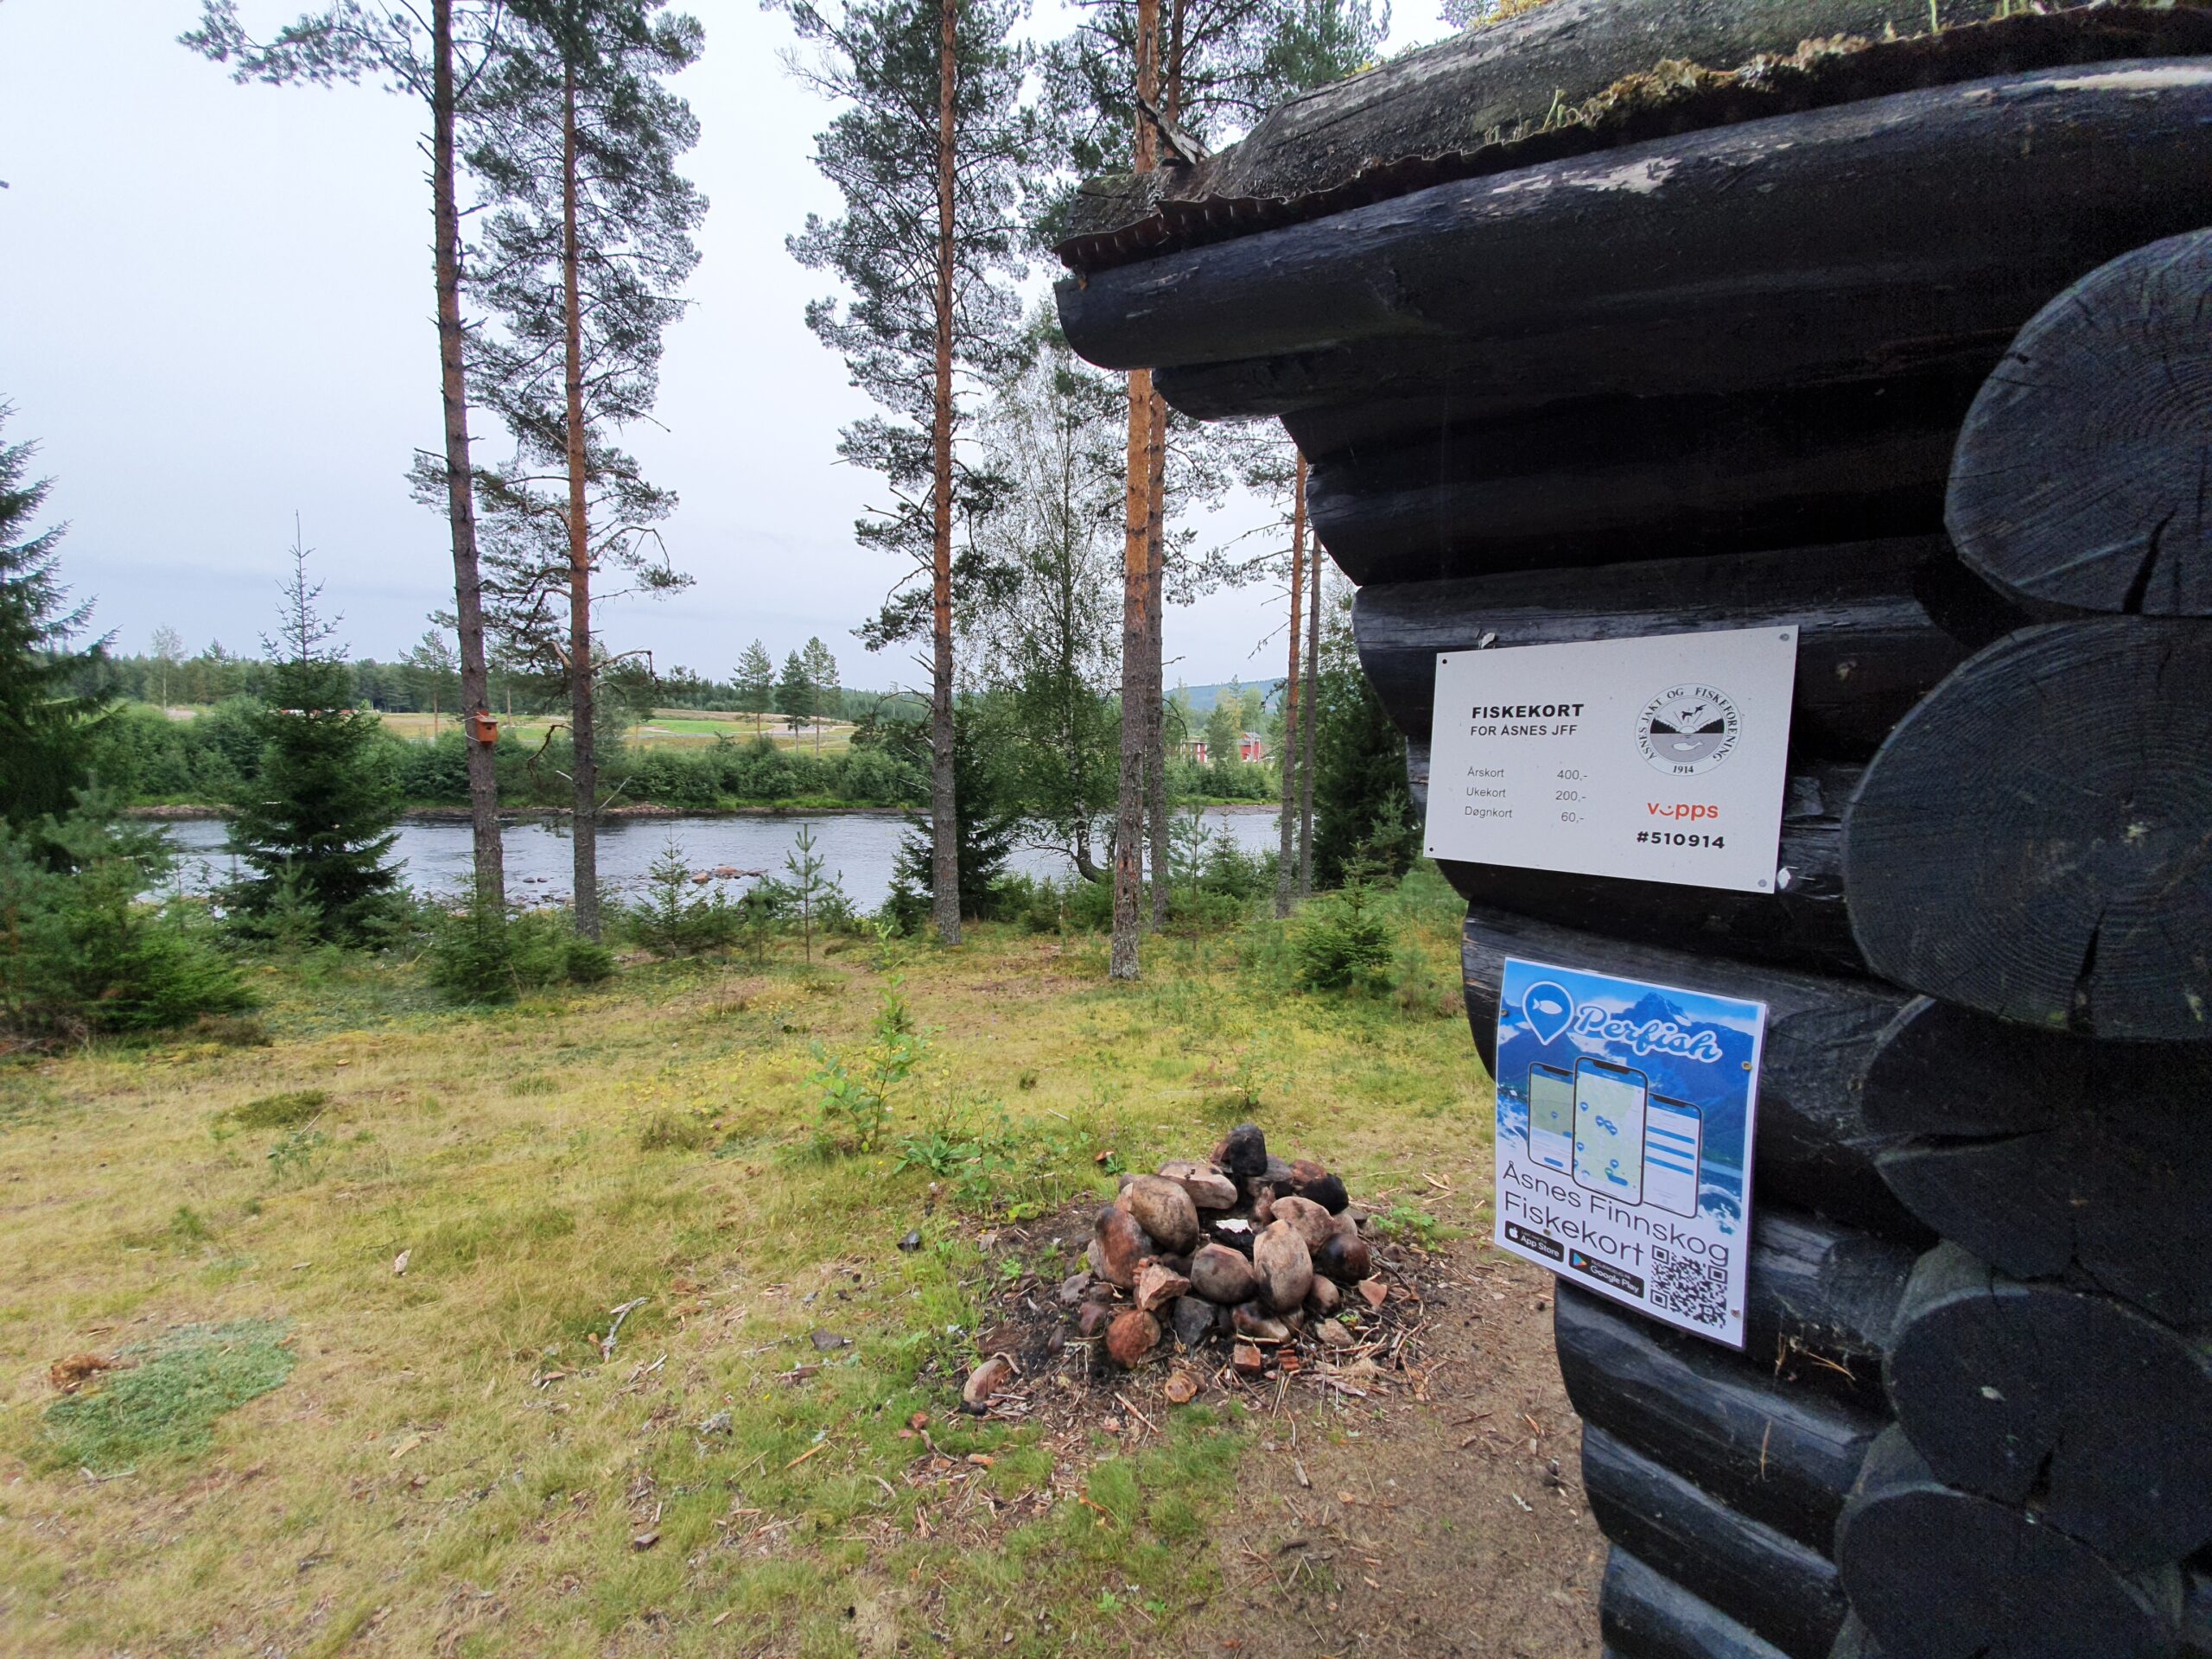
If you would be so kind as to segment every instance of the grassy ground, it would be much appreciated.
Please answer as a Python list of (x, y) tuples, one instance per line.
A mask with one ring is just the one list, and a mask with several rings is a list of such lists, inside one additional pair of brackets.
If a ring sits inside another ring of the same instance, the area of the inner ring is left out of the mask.
[[(101, 1048), (0, 1075), (0, 1650), (55, 1653), (1160, 1653), (1224, 1586), (1209, 1532), (1230, 1503), (1254, 1436), (1236, 1407), (1191, 1406), (1058, 1456), (1026, 1428), (976, 1423), (951, 1411), (988, 1290), (981, 1230), (1112, 1191), (1112, 1169), (1199, 1153), (1241, 1116), (1343, 1170), (1356, 1195), (1394, 1192), (1408, 1224), (1471, 1224), (1488, 1163), (1489, 1096), (1459, 1014), (1451, 905), (1415, 879), (1392, 991), (1328, 999), (1294, 991), (1280, 927), (1154, 943), (1141, 985), (1108, 987), (1103, 941), (982, 931), (957, 953), (841, 943), (813, 963), (633, 965), (608, 986), (493, 1012), (442, 1011), (411, 966), (314, 959), (266, 971), (268, 1044)], [(932, 1048), (892, 1134), (928, 1141), (938, 1171), (817, 1147), (814, 1043), (853, 1050), (897, 975)], [(1050, 1278), (1072, 1266), (1073, 1240), (1025, 1265)], [(118, 1357), (131, 1367), (58, 1391), (91, 1363)], [(1306, 1426), (1319, 1445), (1345, 1432), (1325, 1417)], [(907, 1425), (929, 1412), (934, 1459)], [(610, 1311), (632, 1302), (607, 1353)]]

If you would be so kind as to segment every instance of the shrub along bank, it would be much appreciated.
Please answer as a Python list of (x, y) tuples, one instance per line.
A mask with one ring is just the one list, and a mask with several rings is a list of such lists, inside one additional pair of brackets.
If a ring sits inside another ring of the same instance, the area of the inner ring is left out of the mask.
[[(623, 751), (620, 766), (602, 764), (611, 786), (620, 784), (620, 799), (694, 810), (785, 804), (896, 806), (926, 798), (926, 777), (918, 767), (879, 747), (859, 746), (843, 753), (817, 755), (778, 748), (764, 739), (736, 741), (725, 737), (699, 749)], [(172, 720), (156, 709), (137, 706), (119, 711), (101, 727), (93, 761), (105, 785), (127, 800), (142, 804), (221, 804), (239, 799), (258, 779), (264, 757), (255, 698), (229, 699), (189, 721)], [(457, 731), (428, 741), (380, 734), (381, 757), (410, 805), (467, 805), (466, 741)], [(505, 734), (496, 747), (501, 804), (517, 808), (566, 806), (570, 745), (558, 734), (543, 742)]]

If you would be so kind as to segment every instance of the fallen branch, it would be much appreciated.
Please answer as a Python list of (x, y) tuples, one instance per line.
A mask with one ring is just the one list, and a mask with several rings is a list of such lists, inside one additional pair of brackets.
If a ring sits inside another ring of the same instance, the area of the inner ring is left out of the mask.
[(610, 1360), (614, 1351), (619, 1330), (629, 1314), (643, 1306), (651, 1299), (647, 1296), (640, 1296), (609, 1310), (612, 1317), (608, 1331), (599, 1341), (603, 1361)]

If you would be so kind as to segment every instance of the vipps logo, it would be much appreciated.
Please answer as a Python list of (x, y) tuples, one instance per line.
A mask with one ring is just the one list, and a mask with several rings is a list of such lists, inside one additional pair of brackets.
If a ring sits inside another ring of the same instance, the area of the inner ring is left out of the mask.
[(1637, 742), (1646, 760), (1656, 768), (1671, 776), (1692, 776), (1711, 772), (1731, 754), (1741, 734), (1737, 706), (1725, 692), (1707, 685), (1686, 684), (1669, 687), (1650, 700), (1637, 716)]

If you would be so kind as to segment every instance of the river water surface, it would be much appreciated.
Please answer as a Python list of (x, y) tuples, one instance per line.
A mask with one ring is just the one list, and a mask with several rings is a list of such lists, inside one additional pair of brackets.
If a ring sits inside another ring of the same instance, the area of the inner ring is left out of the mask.
[[(693, 871), (723, 868), (779, 874), (800, 826), (811, 826), (817, 852), (857, 907), (873, 911), (888, 896), (898, 845), (909, 830), (904, 817), (884, 814), (795, 813), (786, 816), (686, 817), (609, 820), (601, 823), (598, 839), (601, 884), (617, 893), (633, 894), (645, 885), (649, 868), (673, 840)], [(508, 824), (503, 834), (509, 897), (522, 904), (565, 899), (571, 896), (571, 843), (563, 823), (535, 822)], [(458, 894), (471, 879), (471, 832), (467, 823), (410, 822), (399, 825), (395, 852), (410, 888), (424, 894)], [(186, 891), (202, 891), (227, 883), (238, 872), (227, 844), (227, 826), (220, 821), (191, 821), (167, 826), (185, 856), (181, 873)], [(1207, 826), (1255, 855), (1277, 844), (1277, 814), (1268, 807), (1207, 809)], [(1064, 852), (1017, 845), (1009, 865), (1023, 874), (1065, 878), (1073, 868)]]

